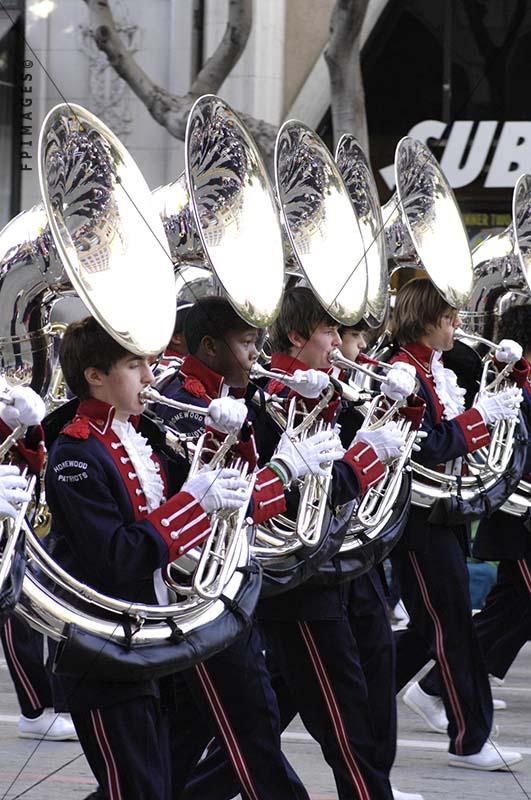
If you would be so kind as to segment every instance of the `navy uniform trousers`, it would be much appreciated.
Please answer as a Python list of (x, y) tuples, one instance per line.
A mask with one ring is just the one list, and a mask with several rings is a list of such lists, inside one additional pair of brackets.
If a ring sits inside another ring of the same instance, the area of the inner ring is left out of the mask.
[[(450, 752), (460, 755), (466, 755), (478, 752), (489, 736), (492, 725), (492, 699), (487, 671), (472, 619), (468, 572), (466, 564), (466, 528), (435, 525), (428, 523), (429, 510), (412, 507), (404, 538), (393, 553), (393, 566), (398, 569), (403, 601), (410, 618), (408, 629), (396, 632), (397, 660), (397, 692), (432, 658), (436, 660), (441, 672), (442, 681), (441, 694), (449, 722)], [(422, 531), (422, 545), (415, 548), (407, 546), (408, 535), (413, 529), (419, 542), (418, 532)]]
[(45, 666), (43, 652), (43, 636), (34, 630), (22, 620), (13, 615), (6, 621), (1, 633), (1, 638), (6, 661), (15, 689), (22, 715), (33, 719), (40, 714), (44, 708), (53, 708), (53, 702), (50, 681)]
[[(268, 644), (272, 682), (279, 704), (282, 730), (286, 728), (298, 711), (307, 729), (320, 744), (327, 761), (333, 769), (340, 800), (386, 798), (391, 796), (387, 777), (395, 757), (396, 741), (396, 708), (394, 678), (394, 646), (381, 579), (378, 570), (374, 569), (343, 587), (344, 611), (338, 618), (288, 622), (262, 621)], [(237, 794), (238, 786), (221, 749), (216, 745), (196, 769), (186, 788), (185, 800), (228, 800)], [(290, 592), (283, 597), (288, 605)]]
[(72, 717), (87, 759), (97, 779), (108, 788), (108, 799), (175, 800), (181, 796), (187, 778), (199, 760), (209, 741), (215, 736), (222, 743), (226, 760), (230, 760), (236, 795), (239, 791), (246, 800), (309, 800), (306, 791), (280, 751), (280, 732), (278, 707), (267, 670), (257, 629), (253, 627), (229, 648), (199, 665), (160, 682), (160, 698), (146, 696), (86, 712), (72, 712)]
[[(499, 564), (496, 582), (488, 594), (484, 607), (479, 613), (474, 615), (474, 623), (489, 674), (503, 679), (523, 646), (531, 637), (531, 541), (526, 548), (525, 541), (520, 549), (520, 557), (502, 559)], [(503, 550), (507, 550), (509, 532), (504, 525), (514, 528), (519, 522), (515, 517), (509, 518), (506, 514), (498, 513), (493, 516), (490, 522), (496, 520), (500, 523), (499, 531), (500, 543), (491, 550), (486, 551), (482, 554), (490, 559), (497, 551), (500, 556)], [(440, 676), (434, 667), (421, 681), (421, 688), (429, 694), (437, 695), (441, 692)], [(478, 549), (473, 554), (481, 552), (481, 537), (478, 531)], [(523, 536), (531, 539), (528, 531), (524, 531), (521, 524)]]

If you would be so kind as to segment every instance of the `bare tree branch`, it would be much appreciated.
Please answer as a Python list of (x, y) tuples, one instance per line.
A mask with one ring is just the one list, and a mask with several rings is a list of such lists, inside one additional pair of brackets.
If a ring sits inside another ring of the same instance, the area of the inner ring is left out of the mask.
[(361, 70), (360, 53), (360, 35), (369, 0), (337, 0), (331, 18), (329, 43), (324, 55), (328, 65), (331, 87), (331, 101), (333, 132), (335, 145), (343, 133), (351, 133), (356, 136), (365, 152), (368, 154), (368, 134), (365, 107), (365, 100)]
[(190, 89), (191, 94), (199, 96), (204, 94), (217, 92), (225, 79), (239, 59), (247, 43), (252, 25), (252, 0), (229, 0), (228, 19), (224, 35), (216, 50), (201, 69)]
[[(229, 17), (225, 33), (218, 47), (201, 70), (188, 93), (182, 96), (172, 94), (155, 83), (128, 52), (118, 34), (108, 0), (84, 0), (89, 9), (91, 30), (97, 47), (105, 53), (110, 63), (120, 77), (124, 79), (155, 120), (177, 139), (184, 140), (187, 119), (191, 108), (197, 97), (203, 94), (216, 92), (239, 59), (247, 41), (252, 23), (252, 0), (229, 0)], [(270, 160), (273, 156), (276, 131), (275, 126), (247, 115), (241, 115), (266, 159)]]

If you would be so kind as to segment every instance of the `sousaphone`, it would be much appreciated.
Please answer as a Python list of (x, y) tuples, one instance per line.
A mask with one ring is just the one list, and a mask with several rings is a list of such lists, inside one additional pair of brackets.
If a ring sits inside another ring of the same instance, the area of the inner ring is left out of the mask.
[[(364, 242), (358, 218), (341, 175), (329, 151), (314, 131), (299, 121), (290, 119), (281, 128), (277, 136), (275, 151), (275, 173), (278, 197), (285, 235), (285, 245), (288, 273), (299, 278), (311, 288), (323, 308), (323, 315), (328, 314), (340, 324), (352, 325), (360, 321), (365, 311), (367, 295), (367, 268)], [(310, 576), (340, 548), (352, 504), (342, 509), (332, 509), (330, 499), (332, 468), (331, 463), (326, 477), (308, 476), (303, 480), (296, 523), (284, 515), (260, 526), (258, 545), (272, 540), (278, 542), (277, 558), (266, 560), (266, 573), (265, 591), (271, 594), (291, 588)], [(313, 433), (323, 421), (308, 416), (298, 427), (301, 437)], [(297, 527), (301, 511), (310, 546), (304, 544), (289, 532)], [(282, 381), (282, 374), (261, 372)], [(305, 423), (311, 419), (310, 429)]]
[[(21, 284), (35, 286), (30, 295), (35, 307), (59, 288), (77, 295), (106, 331), (127, 349), (144, 357), (163, 351), (172, 334), (175, 315), (175, 284), (171, 258), (164, 230), (148, 186), (127, 150), (104, 124), (80, 106), (61, 104), (50, 111), (43, 124), (39, 140), (39, 178), (43, 201), (31, 246), (27, 239), (11, 252), (19, 254), (16, 263), (10, 263), (11, 270), (21, 275)], [(56, 671), (75, 674), (83, 661), (93, 677), (131, 682), (146, 674), (159, 675), (178, 670), (225, 647), (240, 632), (255, 604), (259, 589), (259, 576), (249, 568), (249, 547), (243, 535), (224, 587), (224, 599), (208, 600), (192, 595), (163, 606), (141, 604), (103, 595), (64, 572), (42, 545), (25, 522), (27, 567), (16, 612), (33, 627), (59, 641)], [(26, 265), (32, 278), (23, 279)], [(28, 221), (35, 222), (34, 210)]]
[[(454, 194), (437, 161), (425, 145), (409, 137), (405, 137), (398, 143), (395, 155), (395, 171), (396, 193), (382, 208), (388, 258), (394, 263), (394, 270), (408, 265), (423, 270), (449, 305), (459, 309), (467, 307), (471, 298), (475, 280), (473, 262), (466, 231)], [(470, 474), (463, 476), (442, 474), (417, 462), (412, 462), (413, 472), (412, 503), (427, 508), (436, 508), (441, 519), (457, 520), (476, 517), (496, 509), (514, 488), (517, 474), (521, 467), (521, 449), (514, 453), (510, 468), (501, 474), (489, 468), (490, 453), (486, 447), (467, 457)], [(513, 441), (506, 440), (504, 447), (508, 464), (511, 454)]]

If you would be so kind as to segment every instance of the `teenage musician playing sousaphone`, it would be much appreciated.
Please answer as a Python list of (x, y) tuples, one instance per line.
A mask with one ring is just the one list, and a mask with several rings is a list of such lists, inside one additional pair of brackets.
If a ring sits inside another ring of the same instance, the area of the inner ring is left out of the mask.
[[(159, 570), (207, 537), (210, 531), (210, 514), (219, 509), (238, 509), (246, 500), (245, 483), (234, 470), (204, 471), (182, 483), (182, 470), (154, 449), (136, 427), (144, 407), (140, 392), (154, 380), (147, 358), (126, 350), (91, 317), (68, 327), (61, 342), (60, 362), (67, 385), (80, 400), (75, 418), (67, 424), (50, 449), (46, 479), (46, 494), (53, 520), (50, 539), (54, 547), (54, 558), (78, 579), (106, 594), (119, 593), (123, 599), (167, 605), (168, 589), (161, 579)], [(57, 676), (88, 762), (108, 797), (144, 798), (149, 796), (169, 800), (177, 795), (172, 790), (189, 765), (191, 738), (175, 701), (186, 690), (176, 676), (119, 683), (92, 677), (90, 664), (79, 664), (79, 675)], [(220, 425), (231, 423), (220, 413)]]
[[(344, 593), (341, 587), (312, 586), (310, 582), (260, 603), (259, 617), (274, 664), (280, 675), (273, 685), (283, 690), (278, 694), (283, 727), (298, 711), (309, 731), (320, 743), (325, 757), (333, 770), (341, 799), (363, 796), (392, 797), (388, 776), (377, 763), (376, 748), (365, 691), (358, 680), (360, 672), (356, 646), (344, 610)], [(270, 383), (267, 391), (296, 401), (302, 411), (314, 405), (328, 384), (329, 352), (341, 343), (337, 322), (328, 316), (309, 289), (295, 288), (286, 292), (278, 318), (270, 329), (273, 352), (271, 368), (278, 371), (278, 379)], [(330, 503), (335, 507), (363, 494), (367, 487), (382, 476), (384, 467), (379, 457), (387, 458), (399, 452), (404, 441), (392, 425), (382, 430), (376, 443), (356, 438), (341, 460), (334, 461)], [(201, 764), (187, 788), (186, 797), (229, 798), (234, 795), (234, 780), (215, 752)], [(301, 444), (288, 442), (284, 433), (273, 456), (291, 481), (308, 455)], [(259, 457), (268, 458), (276, 442), (266, 420), (256, 416), (254, 421)], [(338, 397), (322, 413), (332, 423), (339, 408)], [(282, 375), (290, 375), (290, 385), (298, 382), (300, 388), (289, 390), (282, 381)], [(192, 311), (186, 323), (192, 323)], [(325, 674), (327, 687), (321, 682)]]
[[(184, 331), (189, 352), (178, 372), (167, 384), (158, 387), (166, 397), (200, 408), (208, 407), (206, 452), (215, 450), (226, 434), (221, 420), (233, 415), (242, 427), (239, 440), (233, 448), (233, 456), (242, 459), (254, 469), (259, 458), (262, 467), (257, 471), (251, 516), (254, 522), (261, 522), (286, 510), (285, 484), (289, 461), (291, 481), (311, 470), (321, 471), (320, 462), (341, 458), (343, 450), (335, 434), (328, 432), (317, 433), (299, 446), (296, 463), (291, 457), (291, 443), (276, 448), (268, 442), (268, 456), (263, 460), (256, 447), (254, 426), (266, 415), (248, 401), (257, 388), (249, 385), (249, 371), (258, 356), (257, 345), (259, 330), (246, 322), (236, 313), (228, 301), (218, 297), (205, 297), (188, 310)], [(182, 674), (201, 712), (189, 726), (190, 738), (198, 745), (194, 756), (197, 761), (214, 732), (223, 745), (232, 767), (230, 779), (237, 791), (245, 791), (246, 781), (251, 781), (259, 797), (307, 796), (280, 751), (280, 726), (277, 702), (265, 663), (262, 640), (255, 625), (227, 649)], [(205, 418), (191, 411), (176, 411), (160, 402), (155, 410), (170, 426), (191, 436), (205, 432)], [(220, 797), (222, 789), (216, 780), (213, 792)], [(206, 796), (207, 789), (200, 788), (194, 796)], [(217, 722), (214, 728), (204, 722), (210, 717)], [(219, 723), (219, 709), (223, 711), (224, 726)], [(242, 769), (242, 759), (245, 766), (246, 779)]]
[[(398, 570), (403, 600), (410, 617), (409, 629), (399, 632), (397, 643), (397, 690), (401, 689), (431, 657), (436, 659), (441, 671), (444, 705), (449, 722), (448, 732), (450, 738), (449, 765), (486, 770), (504, 769), (521, 760), (521, 755), (492, 745), (489, 740), (492, 724), (492, 700), (487, 672), (472, 619), (466, 559), (469, 549), (469, 530), (466, 524), (443, 524), (430, 521), (430, 510), (412, 506), (404, 534), (394, 553), (394, 565)], [(465, 411), (462, 389), (458, 386), (455, 374), (443, 366), (442, 354), (452, 348), (455, 330), (458, 325), (458, 311), (447, 303), (428, 279), (413, 279), (399, 291), (394, 312), (393, 334), (398, 351), (393, 360), (414, 365), (420, 385), (419, 393), (427, 403), (422, 429), (428, 433), (416, 458), (420, 463), (456, 474), (461, 467), (462, 457), (488, 444), (490, 439), (489, 426), (498, 420), (516, 418), (522, 395), (520, 389), (513, 387), (495, 394), (480, 393), (473, 406)], [(406, 695), (407, 704), (421, 708), (426, 696), (415, 684)], [(499, 361), (515, 361), (516, 343), (510, 342), (496, 354)]]
[[(495, 685), (503, 681), (507, 672), (521, 649), (531, 636), (531, 538), (529, 528), (529, 517), (513, 515), (500, 510), (481, 521), (473, 543), (472, 554), (477, 559), (499, 561), (496, 581), (486, 599), (484, 607), (473, 618), (475, 628), (485, 659), (488, 672)], [(525, 417), (528, 435), (531, 428), (531, 385), (529, 375), (529, 366), (531, 359), (531, 305), (522, 305), (507, 309), (501, 316), (497, 329), (502, 354), (518, 362), (520, 375), (518, 380), (524, 395), (522, 410)], [(419, 683), (420, 689), (428, 695), (435, 708), (440, 705), (439, 697), (442, 691), (439, 669), (435, 666)], [(531, 479), (531, 443), (528, 443), (524, 473), (524, 480)], [(515, 347), (515, 342), (507, 340), (516, 340), (522, 347)]]

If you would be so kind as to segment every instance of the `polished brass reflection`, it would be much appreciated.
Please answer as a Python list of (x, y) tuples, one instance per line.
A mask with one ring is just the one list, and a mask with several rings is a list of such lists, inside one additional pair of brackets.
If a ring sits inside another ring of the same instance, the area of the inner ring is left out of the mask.
[[(184, 266), (205, 267), (213, 270), (218, 288), (225, 293), (239, 315), (251, 325), (264, 328), (275, 319), (280, 309), (284, 280), (284, 265), (281, 227), (274, 193), (263, 161), (253, 140), (236, 114), (218, 97), (208, 95), (200, 98), (194, 105), (188, 120), (185, 145), (185, 173), (176, 181), (155, 191), (154, 195), (170, 245), (173, 262), (177, 272)], [(201, 288), (190, 284), (187, 293), (195, 299), (202, 294)]]
[(396, 193), (382, 209), (389, 258), (397, 262), (405, 262), (409, 265), (425, 269), (430, 279), (449, 304), (456, 308), (464, 308), (470, 297), (473, 281), (472, 261), (466, 230), (452, 190), (433, 155), (425, 145), (409, 137), (405, 137), (398, 143), (395, 153), (395, 169)]
[(280, 205), (293, 253), (309, 284), (328, 314), (342, 324), (353, 325), (361, 319), (365, 310), (367, 294), (367, 268), (364, 242), (358, 221), (347, 190), (332, 156), (316, 133), (301, 123), (293, 120), (285, 123), (278, 133), (275, 151), (275, 172)]
[(345, 133), (340, 139), (336, 149), (335, 160), (347, 188), (356, 213), (364, 244), (368, 275), (367, 306), (363, 317), (370, 327), (380, 327), (385, 317), (388, 305), (389, 284), (383, 222), (378, 194), (374, 178), (368, 161), (361, 147), (353, 135)]
[(494, 335), (495, 322), (503, 307), (512, 305), (516, 300), (524, 298), (531, 301), (531, 175), (520, 175), (513, 191), (511, 224), (501, 233), (487, 237), (475, 247), (472, 253), (474, 276), (474, 287), (465, 313), (461, 314), (464, 326), (469, 331), (490, 338)]
[(51, 110), (44, 121), (39, 140), (39, 181), (52, 236), (64, 269), (63, 275), (73, 286), (89, 310), (116, 340), (129, 350), (142, 355), (155, 354), (165, 348), (172, 334), (175, 316), (174, 278), (167, 240), (149, 188), (136, 164), (116, 136), (94, 115), (77, 105), (61, 104)]

